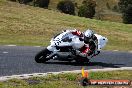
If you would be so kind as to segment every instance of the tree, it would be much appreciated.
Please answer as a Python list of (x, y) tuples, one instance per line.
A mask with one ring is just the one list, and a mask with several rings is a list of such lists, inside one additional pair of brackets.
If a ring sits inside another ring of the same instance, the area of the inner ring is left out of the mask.
[(82, 3), (83, 5), (79, 7), (78, 16), (83, 17), (89, 18), (93, 18), (95, 14), (95, 12), (96, 2), (92, 0), (84, 0)]
[(125, 10), (123, 14), (123, 22), (127, 24), (132, 24), (132, 5), (128, 6)]
[(120, 0), (118, 4), (119, 6), (120, 11), (122, 14), (123, 21), (124, 23), (128, 23), (132, 24), (132, 0)]
[(11, 0), (9, 1), (16, 2), (16, 0), (15, 0)]
[(120, 0), (118, 4), (119, 6), (120, 11), (123, 12), (126, 10), (129, 5), (132, 5), (132, 0)]
[(60, 1), (57, 5), (57, 9), (62, 12), (67, 14), (74, 15), (75, 15), (75, 6), (73, 2), (69, 0), (62, 0), (64, 1)]
[(50, 0), (34, 0), (34, 5), (37, 6), (41, 7), (42, 8), (48, 8), (48, 7)]
[[(22, 4), (26, 4), (33, 1), (34, 0), (18, 0), (19, 3)], [(17, 0), (16, 0), (16, 1), (17, 1)]]

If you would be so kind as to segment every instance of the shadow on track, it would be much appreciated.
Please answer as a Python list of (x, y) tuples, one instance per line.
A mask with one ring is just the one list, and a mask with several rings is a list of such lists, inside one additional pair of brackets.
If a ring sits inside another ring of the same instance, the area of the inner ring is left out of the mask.
[(117, 64), (107, 63), (99, 62), (95, 62), (83, 63), (69, 62), (62, 62), (58, 61), (60, 62), (47, 62), (43, 64), (54, 64), (65, 65), (78, 66), (98, 66), (105, 67), (118, 68), (124, 65), (125, 64)]

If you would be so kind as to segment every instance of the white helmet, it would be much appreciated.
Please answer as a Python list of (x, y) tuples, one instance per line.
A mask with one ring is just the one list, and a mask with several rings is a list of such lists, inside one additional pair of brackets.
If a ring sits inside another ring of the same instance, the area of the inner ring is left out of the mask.
[(85, 37), (89, 37), (89, 38), (93, 36), (94, 32), (93, 31), (88, 29), (88, 30), (85, 31), (84, 35)]
[(89, 29), (85, 31), (84, 34), (84, 41), (85, 43), (89, 43), (89, 41), (92, 37), (94, 34), (95, 33), (91, 30)]

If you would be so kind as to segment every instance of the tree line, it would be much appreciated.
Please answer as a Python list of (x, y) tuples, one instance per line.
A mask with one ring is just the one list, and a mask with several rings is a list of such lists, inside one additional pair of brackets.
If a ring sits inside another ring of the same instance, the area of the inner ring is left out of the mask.
[[(96, 5), (96, 1), (94, 0), (83, 0), (82, 5), (78, 7), (77, 3), (76, 3), (71, 0), (61, 0), (59, 3), (58, 1), (57, 8), (60, 12), (72, 15), (77, 15), (81, 17), (91, 18), (91, 20), (94, 16), (96, 12), (95, 9)], [(132, 0), (119, 0), (118, 4), (120, 12), (122, 13), (123, 22), (127, 24), (132, 24)], [(51, 0), (11, 0), (9, 1), (19, 2), (21, 4), (27, 4), (32, 3), (32, 5), (36, 7), (36, 6), (39, 7), (44, 8), (48, 8), (50, 1)], [(77, 12), (76, 10), (77, 8)]]

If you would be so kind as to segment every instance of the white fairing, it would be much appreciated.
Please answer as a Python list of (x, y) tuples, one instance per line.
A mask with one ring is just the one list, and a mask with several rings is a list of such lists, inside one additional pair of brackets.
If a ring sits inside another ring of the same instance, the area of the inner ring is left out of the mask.
[(84, 46), (84, 42), (79, 40), (79, 39), (80, 38), (76, 37), (72, 39), (72, 47), (75, 49), (79, 49)]
[[(58, 35), (56, 38), (52, 39), (51, 39), (50, 43), (51, 42), (50, 46), (47, 47), (47, 49), (51, 51), (55, 51), (56, 50), (55, 46), (71, 46), (75, 49), (79, 49), (80, 47), (84, 46), (84, 42), (79, 40), (78, 36), (74, 35), (70, 33), (68, 32), (70, 31), (65, 31), (67, 32), (64, 32)], [(73, 40), (70, 42), (63, 42), (62, 39), (66, 39), (64, 38), (68, 38)]]
[(109, 40), (105, 37), (101, 35), (95, 34), (93, 34), (97, 37), (98, 41), (98, 48), (97, 48), (99, 51), (105, 46), (108, 41)]
[(51, 41), (51, 46), (71, 46), (71, 43), (67, 42), (60, 41), (63, 39), (67, 37), (70, 37), (68, 38), (72, 37), (72, 34), (67, 32), (62, 32), (64, 33), (59, 34), (56, 38), (51, 40), (50, 43)]

